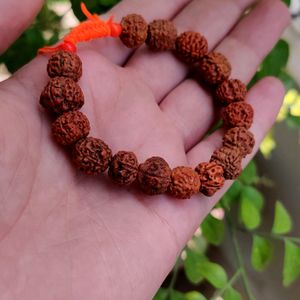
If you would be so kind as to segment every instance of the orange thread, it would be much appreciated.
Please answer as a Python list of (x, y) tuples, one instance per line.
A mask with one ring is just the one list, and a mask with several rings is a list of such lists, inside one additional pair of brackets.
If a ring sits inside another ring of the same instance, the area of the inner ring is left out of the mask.
[(82, 12), (87, 18), (87, 20), (79, 24), (79, 25), (72, 29), (70, 33), (66, 35), (62, 43), (57, 46), (53, 47), (46, 47), (42, 48), (37, 52), (40, 54), (52, 53), (58, 50), (65, 50), (69, 51), (76, 52), (76, 44), (79, 42), (89, 41), (94, 39), (111, 36), (112, 37), (117, 37), (121, 34), (122, 28), (120, 24), (113, 22), (113, 17), (111, 16), (107, 22), (103, 21), (100, 17), (95, 14), (91, 14), (88, 10), (85, 4), (81, 1), (81, 8)]

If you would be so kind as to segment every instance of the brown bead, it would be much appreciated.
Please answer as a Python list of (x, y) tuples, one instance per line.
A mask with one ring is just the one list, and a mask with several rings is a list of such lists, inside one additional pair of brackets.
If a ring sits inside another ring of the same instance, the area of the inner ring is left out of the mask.
[(186, 199), (191, 198), (191, 196), (199, 192), (201, 183), (198, 174), (192, 169), (193, 168), (180, 166), (173, 169), (171, 175), (171, 183), (169, 189), (169, 193), (173, 196), (179, 199)]
[(135, 14), (130, 14), (122, 18), (121, 22), (122, 30), (120, 37), (120, 38), (124, 45), (128, 47), (129, 48), (136, 48), (142, 45), (145, 41), (147, 37), (148, 26), (147, 23), (141, 15)]
[(146, 194), (153, 195), (161, 194), (167, 191), (171, 181), (171, 170), (167, 162), (163, 158), (157, 157), (152, 157), (147, 159), (144, 163), (140, 164), (138, 172), (138, 181), (141, 188)]
[(146, 40), (146, 44), (148, 45), (151, 50), (158, 51), (171, 50), (175, 48), (175, 43), (177, 36), (177, 30), (175, 26), (172, 21), (166, 20), (155, 20), (149, 24), (148, 27), (148, 35)]
[(238, 147), (240, 151), (242, 156), (245, 157), (246, 155), (251, 153), (255, 144), (255, 142), (254, 135), (249, 131), (243, 127), (236, 127), (229, 129), (225, 134), (223, 138), (223, 144), (224, 146), (233, 147)]
[(82, 91), (78, 84), (74, 80), (70, 78), (62, 77), (55, 77), (50, 80), (44, 89), (40, 97), (40, 103), (43, 107), (49, 111), (57, 114), (61, 114), (68, 111), (78, 110), (83, 106), (84, 102), (84, 96)]
[(202, 57), (208, 53), (208, 43), (205, 37), (200, 34), (201, 33), (190, 31), (188, 31), (183, 33), (179, 36), (178, 37), (176, 41), (176, 52), (180, 58), (184, 61), (188, 63), (193, 63), (198, 62), (201, 58)]
[(118, 153), (113, 156), (110, 165), (108, 172), (109, 176), (111, 177), (113, 181), (121, 185), (127, 186), (128, 185), (132, 184), (136, 179), (138, 171), (138, 162), (136, 156), (133, 152), (121, 151), (118, 152)]
[(66, 77), (70, 78), (77, 82), (80, 78), (82, 75), (82, 63), (78, 55), (75, 53), (68, 51), (56, 51), (50, 58), (48, 62), (47, 68), (48, 74), (51, 78), (58, 77), (56, 76)]
[(90, 130), (90, 124), (88, 118), (82, 113), (78, 111), (71, 111), (64, 114), (57, 118), (52, 125), (52, 133), (55, 139), (59, 144), (64, 145), (70, 145), (74, 143), (80, 139), (87, 136)]
[(235, 102), (230, 104), (225, 108), (223, 109), (222, 113), (222, 117), (225, 125), (229, 127), (244, 127), (248, 130), (250, 128), (253, 122), (254, 113), (253, 109), (251, 105), (245, 102)]
[(231, 66), (229, 62), (226, 57), (222, 54), (217, 52), (211, 52), (203, 57), (201, 61), (200, 59), (199, 66), (199, 68), (200, 74), (203, 80), (213, 85), (214, 85), (218, 84), (227, 79), (228, 79), (231, 73)]
[(91, 137), (87, 137), (79, 140), (74, 146), (73, 151), (73, 160), (78, 169), (88, 175), (96, 175), (105, 171), (108, 167), (111, 160), (112, 154), (111, 150), (106, 144), (106, 143), (99, 139)]
[(227, 105), (233, 102), (235, 102), (244, 101), (246, 97), (247, 92), (247, 88), (245, 84), (244, 83), (237, 79), (231, 79), (223, 81), (217, 89), (215, 95), (216, 100), (222, 105)]
[(201, 184), (200, 192), (207, 196), (211, 196), (215, 194), (224, 184), (225, 180), (223, 167), (214, 162), (203, 162), (198, 165), (195, 169), (199, 176)]
[(242, 164), (241, 166), (242, 158), (239, 148), (235, 147), (230, 147), (224, 146), (214, 151), (210, 160), (210, 162), (214, 162), (223, 167), (224, 171), (224, 178), (229, 180), (237, 178), (240, 174), (242, 170)]

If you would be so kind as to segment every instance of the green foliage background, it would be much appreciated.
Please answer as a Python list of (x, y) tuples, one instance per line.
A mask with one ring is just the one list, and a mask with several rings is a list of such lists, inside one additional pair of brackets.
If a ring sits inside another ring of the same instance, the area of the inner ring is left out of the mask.
[[(237, 236), (239, 230), (247, 233), (252, 237), (251, 261), (253, 269), (260, 272), (266, 268), (272, 259), (274, 251), (274, 240), (280, 240), (284, 244), (285, 250), (283, 259), (282, 280), (284, 286), (289, 286), (300, 277), (300, 238), (289, 236), (293, 222), (283, 203), (278, 200), (275, 205), (273, 225), (269, 232), (261, 232), (260, 228), (264, 219), (264, 207), (265, 199), (258, 187), (266, 183), (266, 179), (260, 177), (254, 160), (252, 161), (224, 196), (214, 210), (224, 213), (224, 218), (217, 218), (212, 214), (208, 215), (182, 253), (168, 279), (157, 293), (154, 300), (193, 300), (218, 299), (219, 295), (225, 300), (254, 299), (244, 262), (244, 257), (240, 250), (240, 242)], [(51, 9), (51, 4), (68, 0), (48, 0), (34, 22), (4, 54), (0, 56), (0, 63), (4, 63), (10, 72), (14, 72), (32, 59), (40, 47), (57, 42), (62, 31), (61, 24), (62, 17)], [(286, 121), (289, 126), (300, 129), (300, 108), (300, 96), (295, 82), (285, 69), (289, 55), (289, 46), (286, 41), (280, 40), (269, 55), (264, 60), (249, 86), (265, 76), (276, 76), (282, 80), (289, 91), (284, 105), (280, 114), (280, 121)], [(225, 237), (231, 240), (232, 250), (235, 256), (236, 271), (231, 274), (219, 264), (213, 261), (209, 257), (211, 247), (220, 247)], [(86, 5), (92, 12), (99, 13), (105, 12), (120, 0), (85, 0)], [(177, 291), (178, 281), (178, 273), (184, 271), (185, 278), (194, 289), (187, 292)], [(271, 131), (262, 145), (261, 152), (267, 157), (276, 144)], [(84, 17), (80, 10), (80, 0), (71, 0), (71, 8), (78, 19), (83, 21)], [(285, 4), (289, 5), (291, 1), (285, 0)], [(239, 290), (236, 289), (236, 283), (243, 283), (238, 285)], [(230, 232), (226, 236), (225, 232)]]

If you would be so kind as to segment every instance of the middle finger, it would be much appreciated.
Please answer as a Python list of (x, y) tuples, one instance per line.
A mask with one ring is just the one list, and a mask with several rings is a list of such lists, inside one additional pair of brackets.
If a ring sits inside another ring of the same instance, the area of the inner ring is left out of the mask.
[[(217, 43), (228, 33), (241, 16), (245, 9), (256, 0), (224, 0), (220, 1), (202, 0), (194, 0), (181, 11), (173, 20), (177, 28), (179, 33), (190, 30), (200, 32), (208, 39), (209, 49), (214, 48)], [(182, 63), (170, 52), (153, 53), (143, 46), (132, 57), (125, 66), (138, 73), (138, 76), (147, 83), (152, 90), (158, 103), (162, 100), (164, 96), (186, 77), (188, 68)]]

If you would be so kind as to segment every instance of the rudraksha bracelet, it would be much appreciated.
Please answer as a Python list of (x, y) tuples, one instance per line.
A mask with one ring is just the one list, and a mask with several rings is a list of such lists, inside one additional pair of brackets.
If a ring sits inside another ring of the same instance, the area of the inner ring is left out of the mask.
[[(52, 125), (52, 133), (58, 144), (72, 147), (72, 160), (78, 169), (88, 175), (95, 175), (105, 172), (108, 168), (108, 175), (117, 185), (127, 186), (137, 183), (141, 190), (148, 195), (155, 195), (166, 193), (180, 199), (186, 199), (199, 192), (207, 196), (211, 196), (223, 186), (225, 179), (231, 180), (236, 178), (240, 175), (242, 168), (242, 159), (252, 152), (255, 142), (253, 134), (248, 130), (251, 126), (253, 121), (253, 109), (250, 104), (245, 102), (247, 91), (246, 85), (237, 79), (230, 79), (231, 66), (225, 56), (217, 52), (208, 52), (208, 44), (206, 38), (199, 33), (191, 31), (187, 31), (178, 35), (175, 25), (170, 20), (155, 20), (148, 25), (141, 15), (131, 14), (124, 16), (120, 24), (114, 22), (111, 17), (106, 23), (97, 16), (90, 13), (82, 2), (81, 9), (88, 19), (72, 30), (58, 46), (41, 48), (40, 54), (52, 53), (46, 69), (51, 78), (41, 94), (40, 104), (51, 113), (55, 114), (57, 118)], [(223, 143), (222, 147), (214, 151), (209, 162), (201, 162), (195, 169), (185, 166), (181, 166), (171, 169), (168, 164), (163, 158), (154, 156), (139, 164), (136, 155), (129, 151), (120, 151), (113, 155), (108, 145), (103, 141), (93, 137), (89, 137), (90, 125), (88, 118), (79, 109), (84, 105), (84, 95), (77, 82), (82, 75), (82, 63), (76, 52), (76, 46), (78, 42), (86, 41), (106, 36), (119, 37), (125, 46), (135, 49), (146, 43), (152, 51), (172, 51), (180, 59), (196, 68), (202, 81), (206, 82), (214, 91), (214, 98), (218, 104), (222, 106), (222, 115), (223, 123), (227, 130), (223, 138)]]

